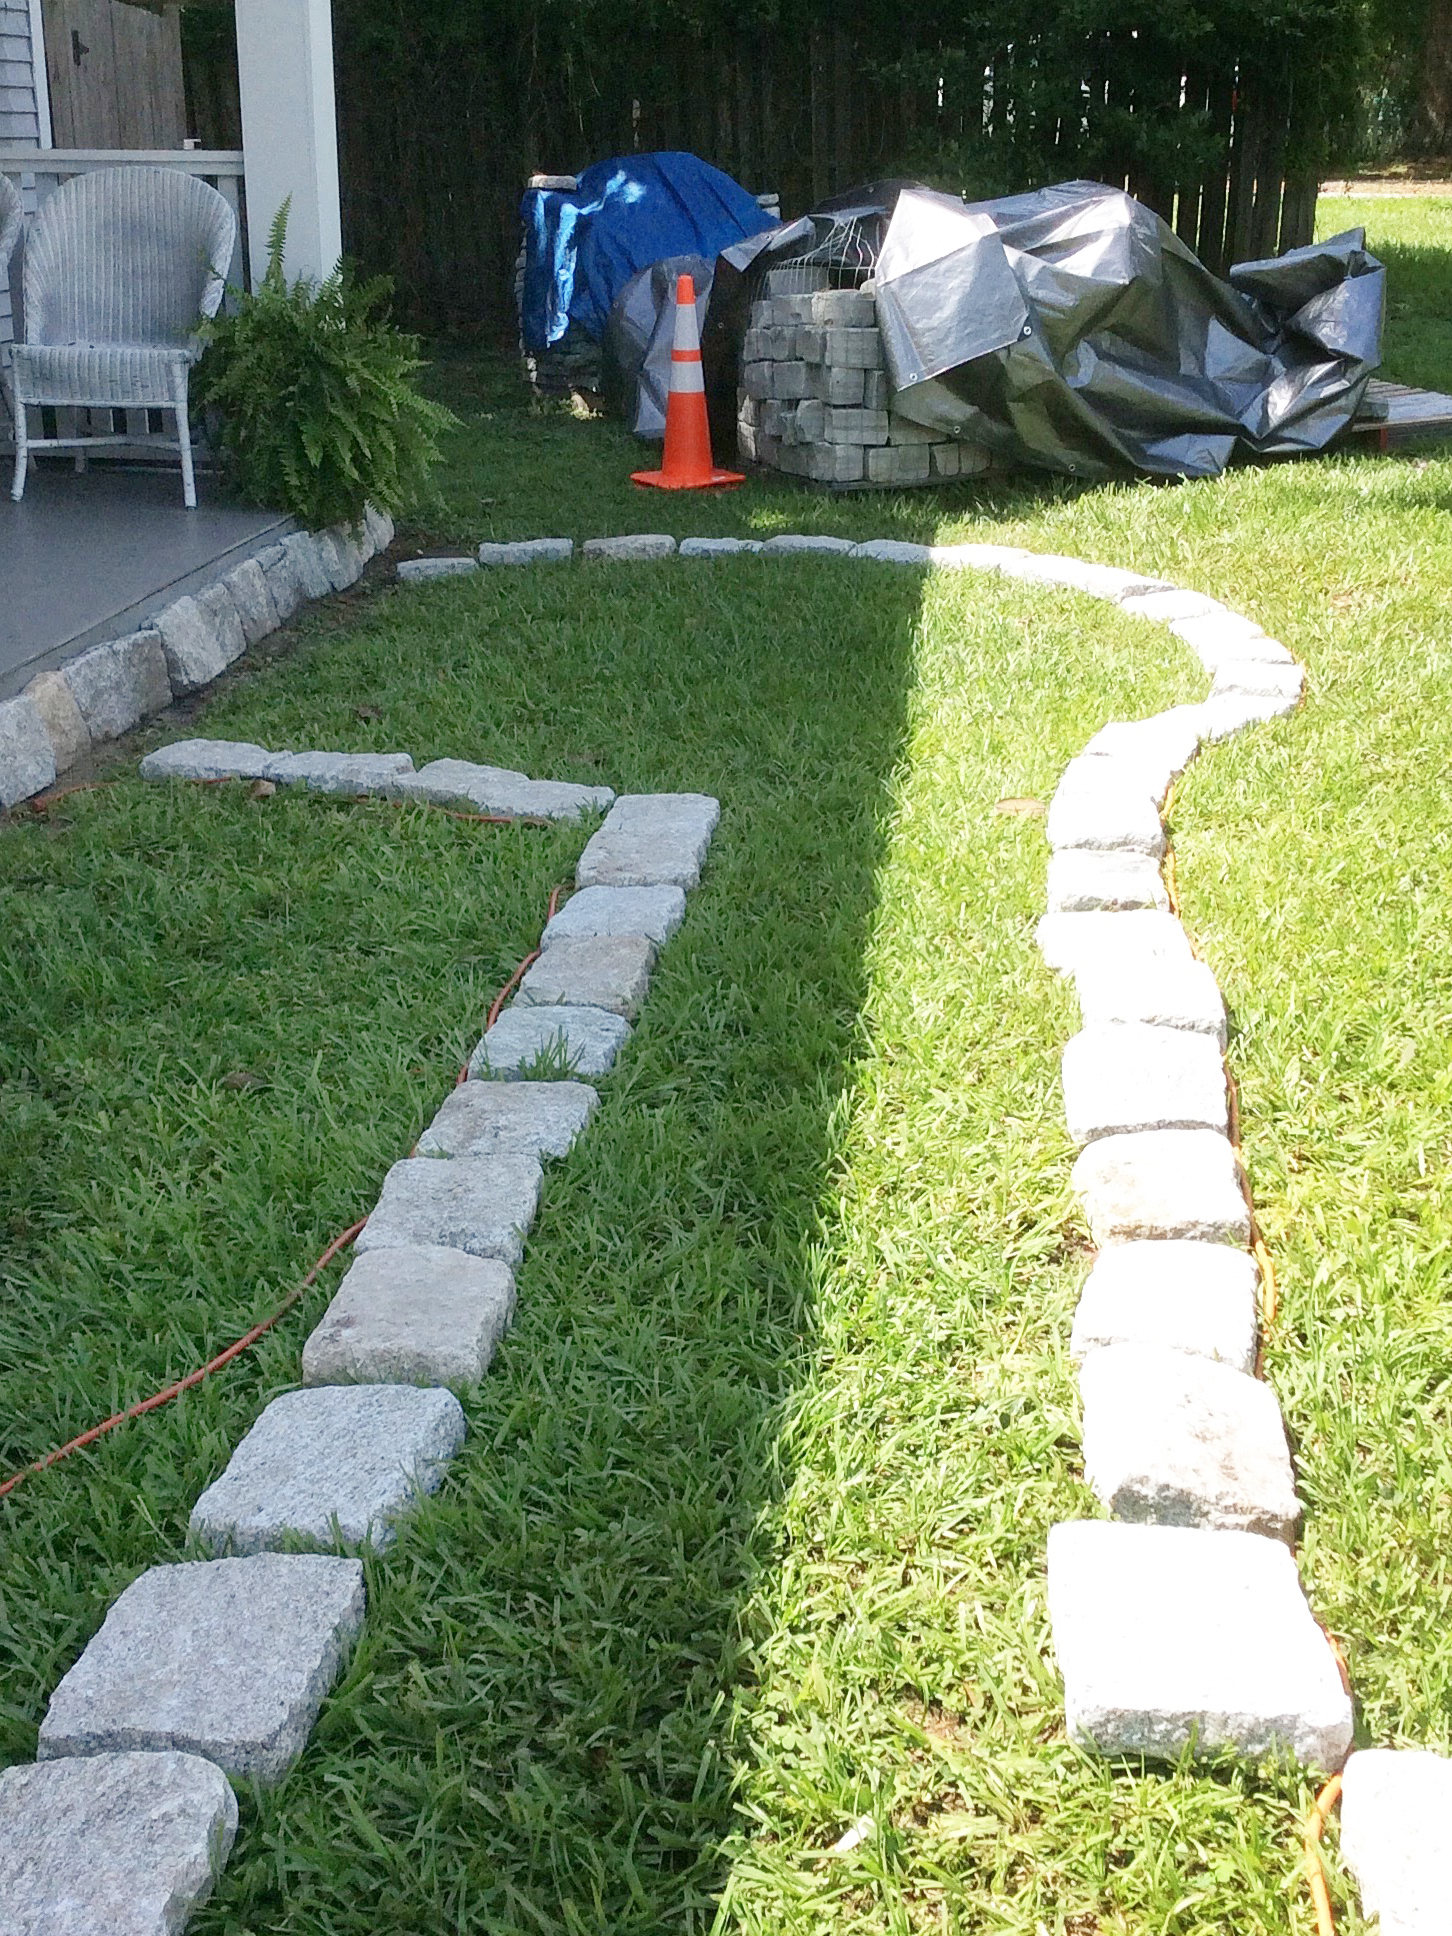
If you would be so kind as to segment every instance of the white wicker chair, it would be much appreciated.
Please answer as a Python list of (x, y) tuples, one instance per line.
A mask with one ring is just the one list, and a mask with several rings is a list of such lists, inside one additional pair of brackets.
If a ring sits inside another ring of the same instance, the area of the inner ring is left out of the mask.
[(12, 497), (23, 497), (29, 454), (38, 449), (85, 449), (135, 441), (124, 435), (29, 437), (27, 406), (174, 411), (186, 506), (196, 507), (188, 406), (189, 371), (202, 352), (196, 328), (219, 309), (235, 240), (235, 216), (223, 197), (203, 182), (177, 169), (130, 166), (76, 176), (49, 195), (29, 226), (23, 273), (24, 335), (12, 352), (11, 383), (15, 416), (16, 461)]
[[(21, 234), (23, 221), (23, 205), (19, 191), (8, 178), (0, 173), (0, 289), (9, 285), (9, 269)], [(10, 344), (0, 344), (0, 401), (8, 402), (8, 376)], [(17, 291), (10, 285), (13, 311)]]

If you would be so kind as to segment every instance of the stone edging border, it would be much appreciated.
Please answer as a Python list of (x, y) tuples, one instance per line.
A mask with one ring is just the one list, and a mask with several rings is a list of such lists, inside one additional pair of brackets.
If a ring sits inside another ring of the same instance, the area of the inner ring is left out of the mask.
[[(1079, 592), (1171, 629), (1213, 677), (1206, 702), (1101, 728), (1065, 773), (1050, 808), (1048, 910), (1036, 933), (1047, 963), (1074, 978), (1085, 1025), (1064, 1053), (1064, 1095), (1071, 1133), (1083, 1147), (1073, 1177), (1100, 1250), (1075, 1318), (1088, 1481), (1118, 1520), (1063, 1522), (1049, 1536), (1049, 1608), (1072, 1738), (1098, 1753), (1174, 1759), (1183, 1752), (1294, 1753), (1313, 1766), (1338, 1767), (1352, 1743), (1352, 1703), (1330, 1644), (1305, 1604), (1289, 1543), (1299, 1511), (1278, 1404), (1252, 1373), (1257, 1342), (1249, 1192), (1229, 1132), (1223, 1065), (1224, 1000), (1172, 911), (1158, 863), (1167, 848), (1160, 812), (1172, 784), (1202, 746), (1295, 710), (1305, 675), (1257, 624), (1216, 601), (1140, 574), (1000, 545), (931, 546), (786, 535), (765, 541), (637, 535), (587, 542), (586, 560), (825, 552), (921, 568), (976, 569)], [(337, 1570), (274, 1603), (260, 1574), (247, 1611), (260, 1629), (276, 1614), (314, 1664), (273, 1748), (289, 1767), (363, 1617), (357, 1561), (256, 1551), (254, 1559), (155, 1569), (129, 1590), (60, 1689), (42, 1731), (42, 1753), (105, 1754), (106, 1776), (68, 1796), (45, 1790), (49, 1768), (10, 1770), (0, 1803), (18, 1824), (68, 1811), (85, 1848), (90, 1817), (124, 1801), (144, 1815), (160, 1783), (186, 1829), (164, 1852), (176, 1903), (203, 1898), (235, 1834), (235, 1803), (215, 1764), (192, 1754), (126, 1752), (126, 1742), (67, 1737), (62, 1694), (87, 1705), (87, 1662), (130, 1597), (151, 1578), (246, 1565)], [(541, 1156), (565, 1153), (593, 1109), (594, 1092), (574, 1083), (530, 1085), (548, 1107), (528, 1155), (515, 1155), (504, 1086), (468, 1084), (445, 1104), (419, 1153), (465, 1155), (489, 1148), (505, 1200), (464, 1212), (493, 1230), (494, 1270), (510, 1271), (497, 1247), (533, 1217)], [(1407, 1804), (1436, 1786), (1452, 1801), (1452, 1765), (1436, 1756), (1369, 1751), (1348, 1763), (1343, 1847), (1372, 1907), (1393, 1916), (1427, 1885)], [(621, 856), (545, 932), (585, 947), (629, 938), (640, 946), (575, 964), (619, 990), (640, 984), (641, 964), (679, 920), (683, 890), (635, 880), (630, 856), (653, 837), (626, 825), (617, 820)], [(305, 1378), (356, 1377), (346, 1285), (402, 1245), (428, 1264), (420, 1216), (450, 1245), (460, 1205), (394, 1186), (392, 1171), (375, 1214), (385, 1231), (360, 1257), (304, 1351)], [(402, 1392), (417, 1415), (407, 1447), (414, 1491), (432, 1489), (463, 1432), (440, 1391), (378, 1384), (373, 1397)], [(418, 560), (399, 568), (405, 581), (573, 558), (568, 538), (481, 546), (477, 558)], [(665, 842), (694, 848), (693, 885), (716, 808), (700, 796), (637, 796), (612, 808), (687, 814)], [(474, 1310), (481, 1371), (512, 1309), (512, 1280), (450, 1286)], [(193, 1530), (243, 1537), (228, 1479), (246, 1490), (251, 1474), (228, 1471), (197, 1505)], [(500, 1041), (491, 1029), (470, 1070), (519, 1074), (542, 1040)], [(393, 1313), (374, 1342), (376, 1379), (418, 1376)], [(395, 1494), (366, 1501), (360, 1536), (380, 1531), (399, 1506), (397, 1424), (383, 1421)], [(128, 1825), (131, 1847), (101, 1851), (154, 1889), (158, 1854)], [(569, 914), (599, 892), (637, 897), (622, 927)], [(548, 979), (537, 1000), (560, 1005), (556, 1034), (571, 1038), (571, 999)], [(137, 1607), (143, 1630), (186, 1623), (186, 1608)], [(275, 1400), (233, 1459), (236, 1467), (273, 1415), (317, 1393)], [(286, 1418), (277, 1420), (289, 1472), (299, 1461)], [(610, 1033), (578, 1048), (614, 1060)], [(468, 1121), (482, 1099), (492, 1122)]]
[(393, 519), (369, 506), (356, 530), (341, 525), (316, 533), (296, 532), (230, 569), (213, 584), (177, 599), (136, 632), (90, 646), (60, 668), (37, 673), (20, 695), (0, 703), (0, 809), (8, 809), (49, 788), (96, 745), (121, 737), (152, 715), (212, 682), (250, 647), (287, 623), (305, 603), (347, 589), (360, 577), (369, 560), (394, 542)]

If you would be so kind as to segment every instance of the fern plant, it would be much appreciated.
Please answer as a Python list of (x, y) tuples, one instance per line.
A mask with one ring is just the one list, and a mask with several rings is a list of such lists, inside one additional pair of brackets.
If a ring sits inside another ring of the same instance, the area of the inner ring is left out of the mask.
[(422, 365), (418, 339), (395, 328), (386, 315), (389, 279), (360, 280), (345, 262), (320, 282), (302, 278), (289, 286), (283, 268), (289, 207), (285, 202), (270, 227), (268, 268), (259, 286), (239, 298), (234, 311), (206, 325), (207, 347), (193, 379), (194, 392), (206, 410), (223, 463), (239, 493), (254, 503), (284, 509), (308, 529), (359, 522), (367, 503), (393, 514), (417, 499), (438, 456), (438, 437), (457, 423), (451, 412), (420, 395), (415, 379)]

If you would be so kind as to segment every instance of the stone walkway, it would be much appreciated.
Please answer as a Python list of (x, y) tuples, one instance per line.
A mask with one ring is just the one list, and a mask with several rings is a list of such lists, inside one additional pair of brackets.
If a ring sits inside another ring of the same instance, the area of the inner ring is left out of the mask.
[[(586, 561), (837, 552), (850, 561), (980, 571), (1074, 590), (1171, 630), (1212, 675), (1205, 702), (1102, 727), (1065, 772), (1050, 809), (1047, 908), (1036, 935), (1048, 965), (1073, 978), (1084, 1025), (1063, 1054), (1064, 1109), (1080, 1154), (1072, 1178), (1100, 1254), (1084, 1286), (1070, 1345), (1080, 1369), (1086, 1477), (1110, 1517), (1059, 1524), (1048, 1541), (1049, 1606), (1071, 1737), (1104, 1756), (1292, 1753), (1312, 1768), (1340, 1768), (1352, 1743), (1352, 1704), (1331, 1645), (1304, 1600), (1293, 1551), (1301, 1509), (1279, 1405), (1256, 1373), (1258, 1325), (1251, 1200), (1226, 1113), (1224, 1000), (1169, 904), (1160, 811), (1173, 781), (1205, 745), (1295, 710), (1304, 676), (1282, 645), (1217, 601), (1129, 571), (993, 545), (926, 546), (791, 536), (756, 542), (643, 535), (587, 542)], [(689, 795), (621, 798), (581, 855), (576, 894), (546, 928), (543, 953), (413, 1155), (390, 1171), (349, 1273), (303, 1352), (304, 1388), (271, 1404), (193, 1513), (193, 1532), (224, 1559), (152, 1570), (128, 1590), (59, 1688), (41, 1731), (41, 1765), (0, 1776), (0, 1900), (114, 1889), (137, 1931), (180, 1927), (144, 1905), (167, 1898), (178, 1916), (207, 1890), (235, 1831), (235, 1806), (216, 1769), (275, 1781), (293, 1762), (363, 1616), (359, 1562), (270, 1550), (293, 1533), (388, 1544), (411, 1500), (438, 1485), (465, 1429), (446, 1387), (482, 1377), (513, 1310), (513, 1273), (543, 1185), (543, 1163), (563, 1157), (595, 1109), (595, 1091), (578, 1081), (504, 1082), (568, 1062), (572, 1074), (606, 1072), (628, 1038), (656, 952), (679, 924), (716, 822), (716, 802)], [(1452, 1796), (1452, 1764), (1438, 1756), (1373, 1750), (1346, 1761), (1343, 1849), (1386, 1931), (1446, 1929), (1439, 1863)], [(432, 785), (481, 807), (503, 797), (495, 770), (438, 762), (415, 775), (405, 754), (365, 771), (342, 755), (288, 755), (195, 742), (151, 757), (153, 775), (212, 767), (396, 797)], [(399, 567), (405, 580), (572, 561), (571, 541), (548, 538)]]

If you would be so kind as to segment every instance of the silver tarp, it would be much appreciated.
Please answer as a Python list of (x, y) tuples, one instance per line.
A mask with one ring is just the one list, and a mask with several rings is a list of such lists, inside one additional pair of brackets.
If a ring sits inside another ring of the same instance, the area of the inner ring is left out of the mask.
[(1217, 476), (1235, 454), (1290, 455), (1323, 449), (1352, 419), (1380, 356), (1385, 273), (1358, 229), (1276, 258), (1234, 266), (1226, 282), (1212, 275), (1158, 216), (1123, 193), (1095, 183), (1075, 182), (970, 206), (931, 189), (907, 188), (899, 194), (876, 267), (876, 294), (895, 411), (925, 426), (985, 445), (1009, 460), (1097, 479), (1132, 468), (1152, 475)]

